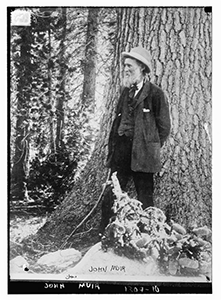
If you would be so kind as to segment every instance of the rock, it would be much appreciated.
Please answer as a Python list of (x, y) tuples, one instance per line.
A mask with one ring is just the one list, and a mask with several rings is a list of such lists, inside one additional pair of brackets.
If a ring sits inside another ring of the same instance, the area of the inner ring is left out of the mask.
[(144, 233), (142, 234), (142, 238), (140, 238), (137, 242), (136, 240), (136, 245), (138, 248), (142, 248), (145, 247), (145, 246), (151, 239), (149, 235)]
[(198, 261), (194, 259), (189, 259), (191, 258), (183, 257), (185, 258), (180, 258), (178, 261), (181, 267), (185, 268), (194, 269), (198, 269), (199, 265)]
[(29, 264), (25, 259), (25, 258), (21, 256), (18, 256), (14, 258), (15, 259), (10, 260), (10, 274), (15, 273), (24, 273), (28, 271), (29, 271)]
[(81, 252), (73, 248), (69, 248), (71, 249), (60, 250), (43, 255), (37, 262), (36, 264), (39, 265), (45, 265), (49, 267), (54, 267), (62, 269), (69, 267), (77, 262), (81, 259)]
[(124, 256), (119, 256), (115, 254), (111, 249), (105, 252), (101, 249), (101, 243), (98, 243), (92, 247), (85, 255), (82, 259), (75, 267), (67, 269), (63, 274), (72, 274), (77, 275), (75, 274), (94, 275), (113, 275), (128, 276), (132, 276), (153, 275), (158, 273), (157, 265), (151, 257), (144, 262), (136, 260), (130, 259)]
[(182, 235), (185, 235), (186, 233), (186, 229), (182, 226), (181, 225), (176, 223), (171, 220), (172, 224), (172, 226), (173, 230), (174, 230), (178, 233)]
[(202, 227), (196, 228), (192, 230), (194, 234), (195, 233), (198, 236), (200, 237), (204, 237), (207, 241), (212, 242), (212, 231), (206, 226)]
[(169, 260), (168, 271), (170, 275), (176, 275), (178, 270), (179, 266), (178, 262), (174, 260)]

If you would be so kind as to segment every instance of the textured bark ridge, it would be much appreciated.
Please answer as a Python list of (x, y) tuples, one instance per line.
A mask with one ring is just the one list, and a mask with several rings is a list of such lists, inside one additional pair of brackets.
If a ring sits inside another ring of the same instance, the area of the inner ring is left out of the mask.
[(205, 222), (211, 226), (211, 134), (211, 84), (212, 80), (211, 67), (211, 15), (206, 14), (203, 8), (169, 8), (160, 9), (146, 10), (147, 17), (150, 21), (147, 30), (148, 41), (144, 42), (150, 50), (153, 56), (153, 79), (168, 95), (170, 104), (172, 124), (171, 135), (162, 152), (163, 169), (156, 177), (157, 190), (156, 195), (156, 202), (162, 209), (171, 203), (173, 215), (188, 226), (197, 220), (200, 226)]
[[(211, 114), (212, 64), (211, 57), (212, 31), (211, 33), (212, 21), (211, 14), (205, 13), (203, 7), (195, 8), (161, 8), (156, 7), (152, 8), (118, 8), (118, 27), (115, 48), (112, 76), (106, 98), (106, 111), (101, 124), (101, 129), (93, 155), (89, 162), (81, 180), (66, 199), (52, 215), (50, 220), (39, 233), (39, 237), (43, 237), (45, 233), (49, 232), (61, 242), (84, 217), (92, 208), (98, 198), (106, 179), (107, 171), (104, 166), (107, 152), (107, 140), (120, 88), (120, 75), (122, 71), (121, 56), (122, 51), (128, 51), (133, 47), (140, 45), (150, 50), (152, 57), (152, 72), (149, 79), (164, 90), (169, 99), (172, 124), (171, 134), (161, 152), (162, 158), (162, 170), (155, 177), (155, 205), (164, 211), (167, 215), (186, 227), (206, 225), (211, 226), (212, 203), (211, 180)], [(99, 205), (95, 215), (86, 222), (79, 232), (86, 232), (86, 234), (77, 234), (82, 238), (97, 231), (100, 215), (100, 207)], [(76, 242), (77, 236), (70, 240), (70, 245)]]

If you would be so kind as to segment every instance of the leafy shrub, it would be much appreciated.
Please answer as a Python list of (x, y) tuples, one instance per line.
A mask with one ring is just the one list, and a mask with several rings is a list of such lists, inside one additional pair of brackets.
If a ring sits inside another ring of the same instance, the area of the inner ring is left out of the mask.
[(130, 198), (127, 193), (122, 191), (115, 173), (113, 173), (112, 178), (113, 191), (115, 198), (114, 203), (112, 208), (114, 215), (110, 220), (101, 239), (101, 244), (104, 251), (111, 249), (117, 254), (126, 256), (132, 259), (137, 259), (147, 263), (154, 261), (158, 267), (158, 272), (169, 275), (192, 275), (197, 276), (203, 274), (209, 278), (211, 277), (212, 257), (212, 232), (207, 226), (201, 227), (195, 227), (187, 231), (183, 226), (171, 220), (169, 225), (166, 217), (162, 210), (156, 207), (149, 207), (143, 210), (141, 202), (135, 199)]
[(77, 163), (75, 159), (71, 159), (69, 153), (64, 150), (49, 155), (42, 159), (37, 156), (31, 162), (29, 175), (27, 179), (27, 187), (29, 195), (33, 200), (42, 202), (46, 207), (50, 207), (55, 205), (59, 203), (63, 200), (65, 194), (71, 190), (73, 183), (75, 172), (77, 167)]

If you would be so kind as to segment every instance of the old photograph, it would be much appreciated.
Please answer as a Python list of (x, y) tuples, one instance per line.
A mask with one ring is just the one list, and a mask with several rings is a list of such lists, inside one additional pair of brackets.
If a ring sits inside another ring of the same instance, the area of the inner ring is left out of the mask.
[[(212, 294), (212, 7), (157, 7), (142, 7), (56, 6), (50, 7), (41, 6), (37, 7), (7, 7), (9, 94), (8, 116), (9, 120), (8, 157), (9, 186), (8, 203), (8, 294), (45, 294), (106, 293), (133, 294), (193, 293)], [(30, 285), (29, 293), (24, 285)]]

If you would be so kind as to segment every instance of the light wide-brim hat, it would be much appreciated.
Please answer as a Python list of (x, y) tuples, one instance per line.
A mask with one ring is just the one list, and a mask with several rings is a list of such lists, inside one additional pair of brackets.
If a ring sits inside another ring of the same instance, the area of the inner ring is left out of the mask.
[(140, 46), (133, 48), (129, 51), (131, 52), (122, 52), (123, 59), (127, 57), (135, 59), (143, 63), (147, 68), (147, 72), (150, 73), (151, 69), (151, 56), (149, 52), (147, 50)]

